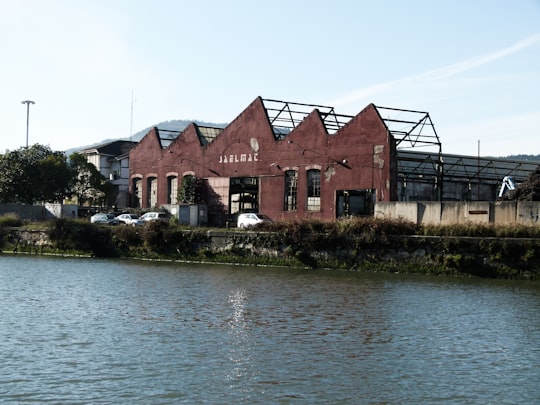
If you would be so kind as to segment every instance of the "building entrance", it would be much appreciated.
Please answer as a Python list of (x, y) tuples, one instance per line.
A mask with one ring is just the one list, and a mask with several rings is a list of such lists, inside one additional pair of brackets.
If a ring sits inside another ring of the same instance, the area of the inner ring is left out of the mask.
[(336, 213), (337, 217), (358, 216), (368, 216), (373, 215), (375, 190), (371, 189), (367, 189), (363, 190), (336, 190)]
[(229, 200), (230, 214), (236, 214), (244, 212), (258, 212), (259, 208), (259, 183), (257, 177), (237, 177), (230, 179)]

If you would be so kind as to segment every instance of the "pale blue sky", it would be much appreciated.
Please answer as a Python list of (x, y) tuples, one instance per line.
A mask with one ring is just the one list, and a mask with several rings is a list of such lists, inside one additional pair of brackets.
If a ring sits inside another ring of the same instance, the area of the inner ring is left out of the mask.
[[(355, 115), (369, 104), (429, 112), (446, 153), (477, 155), (480, 140), (481, 155), (540, 154), (540, 0), (372, 1), (336, 0), (211, 1), (207, 0), (0, 0), (0, 118), (3, 127), (0, 152), (26, 145), (26, 108), (20, 101), (28, 99), (36, 101), (30, 108), (29, 144), (40, 142), (57, 151), (127, 136), (146, 127), (171, 119), (195, 119), (213, 122), (231, 122), (256, 96), (294, 102), (334, 106), (337, 113)], [(130, 112), (134, 93), (133, 118)]]

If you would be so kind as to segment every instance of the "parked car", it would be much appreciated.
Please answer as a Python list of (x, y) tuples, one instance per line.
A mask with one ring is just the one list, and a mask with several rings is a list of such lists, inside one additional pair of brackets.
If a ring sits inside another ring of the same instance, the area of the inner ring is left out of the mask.
[(160, 212), (148, 212), (141, 216), (141, 220), (146, 221), (144, 222), (153, 221), (161, 221), (167, 223), (169, 223), (170, 218), (168, 214)]
[(256, 213), (243, 213), (238, 216), (237, 223), (237, 227), (244, 228), (256, 225), (260, 223), (267, 222), (273, 222), (268, 216), (262, 214)]
[(138, 215), (134, 214), (124, 213), (126, 214), (121, 214), (116, 217), (119, 222), (120, 223), (128, 225), (136, 226), (140, 226), (144, 225), (145, 221), (141, 219)]
[(120, 223), (119, 222), (113, 214), (99, 213), (97, 213), (92, 216), (91, 215), (90, 222), (93, 223), (98, 224), (117, 225)]

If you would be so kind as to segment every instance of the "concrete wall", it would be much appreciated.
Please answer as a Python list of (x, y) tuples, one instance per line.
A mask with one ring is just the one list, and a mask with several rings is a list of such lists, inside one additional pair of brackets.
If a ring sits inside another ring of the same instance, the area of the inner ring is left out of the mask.
[(397, 219), (401, 218), (419, 224), (436, 224), (471, 223), (486, 224), (490, 223), (499, 224), (515, 224), (515, 223), (540, 226), (540, 202), (497, 202), (476, 201), (472, 202), (377, 202), (375, 206), (375, 218)]
[(417, 222), (427, 224), (439, 223), (441, 217), (442, 207), (439, 202), (418, 202), (418, 213)]
[(78, 209), (77, 205), (50, 204), (40, 205), (9, 204), (0, 204), (0, 215), (10, 214), (11, 213), (16, 214), (19, 218), (32, 221), (43, 221), (55, 218), (78, 218)]
[(516, 222), (523, 224), (533, 224), (540, 225), (540, 220), (539, 216), (540, 212), (540, 202), (527, 202), (521, 201), (517, 203), (517, 207)]
[(502, 201), (493, 204), (492, 209), (492, 216), (493, 214), (492, 222), (499, 224), (512, 224), (516, 223), (517, 205), (517, 201)]

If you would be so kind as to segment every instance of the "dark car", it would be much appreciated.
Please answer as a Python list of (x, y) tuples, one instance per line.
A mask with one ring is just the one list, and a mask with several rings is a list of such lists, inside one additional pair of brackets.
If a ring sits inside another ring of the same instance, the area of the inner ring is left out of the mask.
[(118, 225), (119, 223), (118, 219), (112, 214), (100, 213), (96, 213), (90, 218), (90, 222), (96, 224)]

